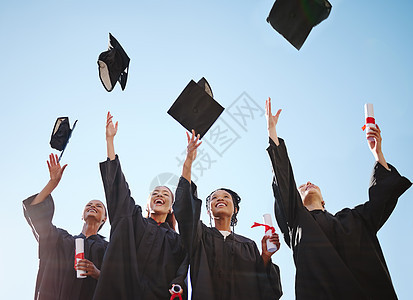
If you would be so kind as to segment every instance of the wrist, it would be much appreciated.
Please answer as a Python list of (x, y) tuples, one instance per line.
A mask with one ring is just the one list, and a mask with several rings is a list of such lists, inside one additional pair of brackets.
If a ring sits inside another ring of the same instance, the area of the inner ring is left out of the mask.
[(114, 138), (114, 136), (106, 136), (106, 141), (109, 142), (113, 142)]

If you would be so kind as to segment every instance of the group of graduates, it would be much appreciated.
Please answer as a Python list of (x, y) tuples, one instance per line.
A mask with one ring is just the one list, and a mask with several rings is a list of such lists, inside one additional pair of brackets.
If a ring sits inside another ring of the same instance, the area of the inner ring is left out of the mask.
[[(218, 188), (206, 198), (205, 205), (211, 221), (209, 227), (200, 220), (202, 202), (197, 195), (197, 187), (191, 179), (191, 169), (201, 143), (199, 135), (193, 130), (187, 137), (187, 154), (175, 195), (167, 186), (158, 186), (150, 194), (146, 208), (137, 205), (132, 197), (114, 147), (114, 138), (118, 130), (118, 122), (114, 123), (108, 111), (106, 127), (107, 160), (99, 164), (106, 198), (107, 211), (103, 202), (96, 200), (88, 201), (83, 212), (84, 225), (81, 234), (74, 236), (52, 224), (54, 204), (51, 194), (59, 183), (67, 165), (61, 166), (56, 155), (51, 154), (48, 161), (50, 179), (41, 192), (23, 201), (24, 214), (39, 244), (39, 267), (34, 298), (42, 300), (109, 299), (189, 299), (187, 283), (188, 266), (190, 270), (192, 299), (228, 299), (232, 300), (253, 299), (279, 299), (282, 295), (280, 270), (271, 260), (273, 253), (267, 250), (267, 239), (281, 248), (277, 233), (262, 238), (260, 251), (253, 240), (234, 233), (241, 199), (237, 193), (227, 188)], [(273, 187), (276, 219), (287, 246), (292, 249), (296, 272), (295, 294), (297, 299), (397, 299), (387, 266), (376, 235), (395, 207), (398, 199), (412, 184), (408, 179), (400, 175), (394, 167), (386, 162), (381, 149), (382, 141), (380, 128), (373, 128), (366, 134), (368, 146), (376, 160), (369, 189), (369, 201), (352, 209), (346, 208), (333, 215), (325, 210), (320, 188), (309, 181), (297, 188), (284, 141), (277, 134), (276, 127), (281, 111), (273, 115), (271, 111), (271, 99), (266, 101), (266, 111), (269, 139), (268, 151), (274, 172)], [(75, 238), (84, 238), (84, 258), (75, 264)], [(108, 218), (111, 226), (109, 243), (98, 232)], [(76, 270), (82, 270), (87, 277), (83, 279), (76, 278)]]

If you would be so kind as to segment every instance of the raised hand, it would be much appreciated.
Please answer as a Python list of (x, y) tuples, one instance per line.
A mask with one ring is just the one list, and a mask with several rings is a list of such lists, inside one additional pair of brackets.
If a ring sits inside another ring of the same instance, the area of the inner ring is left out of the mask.
[(109, 111), (107, 114), (106, 132), (106, 138), (112, 138), (116, 135), (118, 128), (118, 120), (114, 125), (112, 121), (113, 116), (112, 116)]
[(188, 142), (187, 149), (187, 154), (183, 167), (182, 176), (190, 182), (191, 182), (191, 172), (192, 164), (196, 157), (197, 153), (197, 148), (201, 145), (202, 141), (199, 141), (200, 137), (200, 134), (196, 135), (194, 130), (192, 130), (192, 134), (191, 136), (187, 133), (186, 132)]
[(67, 166), (67, 164), (66, 164), (62, 167), (61, 168), (60, 163), (57, 155), (55, 154), (51, 154), (49, 155), (49, 159), (47, 162), (48, 167), (50, 176), (50, 181), (54, 182), (56, 186), (60, 181), (62, 177), (62, 175), (64, 171)]
[(49, 160), (47, 161), (47, 165), (49, 170), (50, 178), (49, 182), (46, 185), (36, 196), (30, 205), (35, 205), (44, 201), (52, 192), (57, 186), (59, 183), (62, 177), (62, 175), (64, 171), (67, 166), (67, 164), (65, 164), (62, 168), (60, 165), (58, 157), (56, 154), (50, 154), (49, 156)]
[[(376, 123), (376, 128), (371, 126), (366, 134), (366, 136), (368, 145), (376, 161), (377, 161), (381, 164), (387, 169), (389, 169), (389, 168), (382, 152), (382, 142), (381, 131), (378, 125)], [(372, 141), (368, 139), (368, 138), (372, 137), (373, 139)]]
[(197, 148), (201, 145), (202, 141), (201, 141), (198, 143), (200, 137), (199, 133), (198, 135), (195, 135), (195, 131), (193, 129), (192, 131), (192, 135), (190, 136), (187, 131), (186, 133), (188, 142), (187, 149), (187, 155), (186, 160), (190, 162), (191, 163), (195, 160), (197, 153)]
[(275, 115), (272, 115), (271, 108), (271, 98), (269, 97), (266, 101), (265, 112), (266, 110), (265, 116), (266, 114), (267, 123), (267, 127), (269, 136), (274, 142), (278, 147), (279, 143), (278, 137), (276, 131), (276, 126), (278, 122), (279, 116), (282, 110), (280, 108)]

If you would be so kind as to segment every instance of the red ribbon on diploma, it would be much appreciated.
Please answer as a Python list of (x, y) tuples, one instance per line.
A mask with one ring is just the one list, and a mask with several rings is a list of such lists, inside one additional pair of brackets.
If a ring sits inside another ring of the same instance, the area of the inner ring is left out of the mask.
[(264, 226), (265, 228), (265, 232), (268, 232), (266, 231), (271, 230), (272, 234), (276, 233), (275, 232), (275, 228), (272, 226), (270, 226), (268, 225), (255, 222), (254, 223), (251, 227), (252, 228), (260, 226)]
[(76, 259), (84, 259), (84, 252), (80, 253), (77, 253), (75, 256), (74, 265), (75, 270), (76, 268)]
[(170, 300), (172, 300), (176, 298), (177, 297), (181, 300), (182, 300), (182, 297), (180, 293), (173, 293), (170, 298)]
[[(366, 124), (375, 124), (375, 118), (373, 117), (367, 117), (366, 120)], [(365, 124), (362, 128), (363, 132), (365, 130), (366, 126)]]

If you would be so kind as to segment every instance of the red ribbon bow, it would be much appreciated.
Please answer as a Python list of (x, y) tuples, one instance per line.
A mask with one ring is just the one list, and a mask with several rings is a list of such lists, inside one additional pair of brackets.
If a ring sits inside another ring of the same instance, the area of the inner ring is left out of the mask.
[[(366, 124), (375, 124), (375, 118), (373, 117), (367, 117), (366, 120)], [(365, 130), (366, 126), (365, 124), (362, 128), (363, 132)]]
[(255, 222), (254, 223), (251, 227), (252, 228), (260, 226), (264, 226), (265, 228), (265, 232), (268, 232), (266, 231), (271, 230), (272, 234), (276, 233), (275, 232), (275, 228), (272, 226), (268, 225)]
[(182, 300), (182, 297), (180, 293), (173, 293), (170, 298), (170, 300), (172, 300), (176, 298), (177, 297), (181, 300)]

